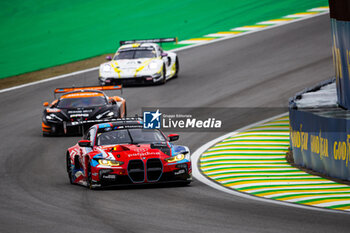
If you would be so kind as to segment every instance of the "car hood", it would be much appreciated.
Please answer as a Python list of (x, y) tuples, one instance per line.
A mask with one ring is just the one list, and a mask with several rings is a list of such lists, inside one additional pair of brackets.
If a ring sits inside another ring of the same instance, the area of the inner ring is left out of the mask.
[[(89, 120), (94, 119), (98, 116), (99, 119), (104, 117), (105, 115), (111, 111), (113, 111), (113, 106), (112, 106), (104, 105), (106, 106), (101, 106), (82, 108), (58, 109), (60, 110), (54, 114), (63, 120), (76, 121), (85, 120)], [(47, 112), (46, 114), (53, 114), (48, 112)]]
[(154, 61), (158, 59), (156, 58), (144, 58), (140, 59), (131, 59), (115, 60), (110, 62), (110, 64), (113, 68), (122, 69), (139, 69), (142, 67), (146, 67), (152, 61)]
[(160, 144), (141, 144), (133, 145), (135, 144), (116, 145), (100, 146), (96, 149), (101, 153), (94, 157), (95, 159), (98, 158), (113, 159), (111, 160), (125, 161), (135, 159), (159, 158), (166, 158), (170, 156), (171, 152), (168, 143), (164, 143)]

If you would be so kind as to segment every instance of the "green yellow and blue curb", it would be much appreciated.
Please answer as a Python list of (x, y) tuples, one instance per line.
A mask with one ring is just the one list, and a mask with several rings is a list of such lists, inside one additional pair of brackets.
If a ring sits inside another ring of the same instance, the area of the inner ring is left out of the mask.
[(286, 161), (285, 157), (289, 147), (289, 117), (285, 114), (272, 119), (249, 126), (236, 132), (231, 133), (210, 142), (199, 149), (193, 154), (194, 164), (194, 176), (198, 179), (206, 183), (211, 183), (221, 186), (223, 190), (231, 190), (244, 195), (253, 196), (265, 200), (269, 200), (296, 206), (323, 208), (329, 210), (350, 212), (350, 186), (332, 181), (315, 175), (312, 175), (292, 166)]

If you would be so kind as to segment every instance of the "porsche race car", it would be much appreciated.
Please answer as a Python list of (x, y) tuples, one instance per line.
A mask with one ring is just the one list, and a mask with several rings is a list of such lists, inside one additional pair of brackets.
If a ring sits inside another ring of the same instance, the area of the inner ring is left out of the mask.
[(100, 122), (108, 122), (120, 118), (126, 117), (126, 101), (122, 97), (116, 96), (109, 97), (102, 91), (113, 90), (122, 90), (121, 86), (95, 86), (91, 87), (56, 88), (54, 92), (55, 94), (63, 94), (60, 98), (56, 99), (50, 104), (46, 102), (43, 104), (45, 108), (43, 112), (42, 121), (42, 130), (43, 136), (73, 134), (84, 134), (84, 129), (88, 129), (93, 125)]
[(158, 129), (143, 129), (142, 121), (134, 118), (129, 118), (109, 123), (97, 124), (91, 127), (81, 140), (75, 145), (67, 150), (66, 157), (66, 167), (70, 184), (79, 184), (87, 187), (91, 189), (117, 185), (140, 184), (145, 184), (165, 182), (180, 182), (184, 184), (189, 184), (192, 179), (192, 173), (190, 153), (189, 149), (185, 146), (179, 146), (171, 143), (179, 138), (179, 135), (173, 134), (166, 136)]
[(179, 60), (177, 56), (174, 52), (164, 51), (162, 49), (157, 43), (171, 42), (176, 42), (177, 38), (165, 38), (163, 39), (140, 40), (122, 41), (120, 43), (120, 47), (115, 54), (113, 58), (107, 57), (108, 62), (101, 64), (99, 68), (99, 81), (101, 85), (120, 84), (164, 84), (168, 79), (177, 77), (179, 70)]

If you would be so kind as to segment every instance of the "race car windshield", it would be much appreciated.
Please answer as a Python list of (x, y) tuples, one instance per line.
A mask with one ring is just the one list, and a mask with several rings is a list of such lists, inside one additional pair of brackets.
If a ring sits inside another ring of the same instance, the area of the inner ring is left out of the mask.
[(60, 108), (67, 108), (65, 109), (74, 108), (82, 108), (95, 106), (99, 106), (106, 105), (107, 103), (105, 98), (101, 96), (95, 96), (97, 97), (93, 97), (75, 98), (64, 98), (59, 100), (57, 107)]
[(153, 50), (148, 49), (142, 50), (139, 49), (135, 50), (127, 50), (118, 52), (118, 53), (114, 58), (114, 60), (130, 59), (147, 58), (152, 58), (156, 57), (155, 51)]
[(162, 134), (157, 130), (153, 130), (131, 129), (120, 129), (118, 130), (111, 131), (100, 133), (102, 134), (98, 134), (97, 139), (97, 145), (104, 145), (125, 144), (144, 144), (161, 142), (165, 142), (166, 140)]

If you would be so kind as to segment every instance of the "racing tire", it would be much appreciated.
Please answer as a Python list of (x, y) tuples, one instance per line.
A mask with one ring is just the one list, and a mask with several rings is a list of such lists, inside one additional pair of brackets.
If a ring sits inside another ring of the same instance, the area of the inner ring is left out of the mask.
[(95, 189), (92, 184), (91, 168), (90, 162), (87, 168), (87, 188), (91, 190), (94, 190)]
[(180, 69), (179, 65), (179, 62), (177, 57), (176, 56), (175, 67), (175, 73), (173, 77), (173, 78), (177, 78), (178, 77), (179, 67)]
[(166, 71), (165, 64), (163, 64), (163, 78), (157, 83), (160, 85), (164, 85), (166, 82)]
[(98, 82), (99, 85), (101, 86), (105, 86), (106, 84), (99, 79)]
[(184, 183), (183, 181), (183, 186), (186, 186), (191, 185), (189, 184), (193, 181), (185, 181)]
[(72, 178), (73, 174), (72, 176), (71, 162), (69, 154), (67, 152), (66, 161), (66, 165), (68, 176), (70, 183), (71, 184), (73, 184), (73, 180)]
[(43, 131), (42, 134), (43, 137), (47, 137), (52, 136), (48, 133)]
[(127, 116), (127, 105), (125, 103), (124, 111), (125, 109), (124, 114), (124, 118), (128, 117)]

